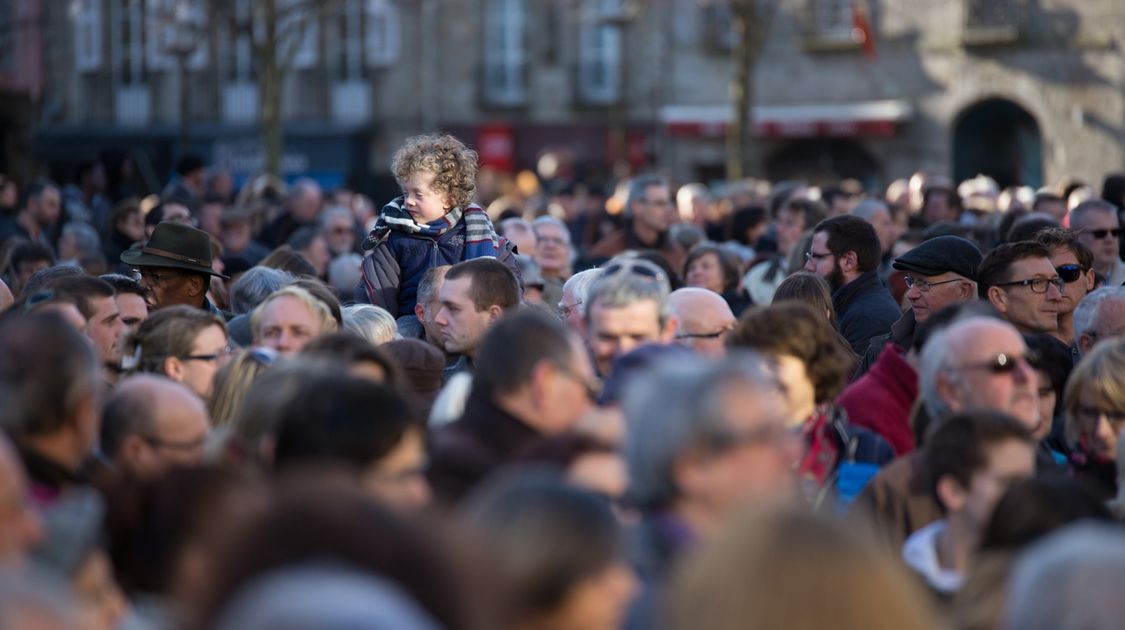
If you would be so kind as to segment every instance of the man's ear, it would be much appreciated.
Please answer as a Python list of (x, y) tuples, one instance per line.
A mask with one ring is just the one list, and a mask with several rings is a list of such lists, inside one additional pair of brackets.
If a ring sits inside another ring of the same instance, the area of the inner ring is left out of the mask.
[(426, 322), (425, 313), (424, 307), (422, 306), (420, 302), (416, 302), (414, 309), (414, 313), (420, 322)]
[(188, 294), (194, 297), (202, 295), (205, 293), (204, 280), (202, 276), (198, 275), (191, 275), (188, 279), (189, 285), (188, 290)]
[(661, 339), (663, 343), (671, 343), (675, 338), (675, 337), (679, 322), (675, 316), (669, 315), (661, 333)]
[(504, 310), (498, 305), (491, 305), (488, 310), (490, 322), (495, 322), (504, 315)]
[(940, 502), (945, 509), (947, 513), (958, 512), (962, 510), (965, 504), (967, 493), (960, 483), (950, 475), (943, 475), (938, 481), (936, 486), (937, 496)]
[(975, 285), (972, 283), (967, 281), (960, 283), (960, 298), (967, 300), (971, 300), (977, 298), (977, 293)]
[(1077, 338), (1077, 343), (1082, 356), (1088, 355), (1092, 349), (1094, 339), (1088, 333), (1083, 333)]
[(939, 398), (947, 404), (953, 412), (961, 411), (960, 398), (960, 393), (956, 383), (951, 380), (946, 373), (940, 372), (935, 377), (935, 387)]
[(856, 272), (858, 268), (858, 256), (855, 251), (849, 250), (842, 255), (839, 259), (839, 264), (843, 270), (852, 273)]
[(988, 300), (1002, 315), (1007, 313), (1008, 301), (1007, 293), (1000, 287), (992, 286), (987, 291)]
[(1091, 291), (1094, 287), (1096, 282), (1095, 273), (1092, 268), (1084, 273), (1086, 282), (1086, 286), (1087, 292)]

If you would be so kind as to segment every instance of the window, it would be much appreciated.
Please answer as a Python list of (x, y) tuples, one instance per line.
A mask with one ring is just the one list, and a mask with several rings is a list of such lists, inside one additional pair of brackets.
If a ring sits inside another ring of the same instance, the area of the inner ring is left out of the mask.
[(319, 19), (317, 3), (311, 0), (277, 0), (278, 22), (277, 28), (278, 50), (282, 62), (293, 68), (307, 69), (315, 66), (318, 60), (319, 34)]
[[(148, 0), (144, 4), (146, 29), (144, 34), (146, 63), (148, 69), (157, 71), (174, 69), (175, 65), (174, 58), (171, 53), (176, 45), (177, 35), (177, 29), (175, 21), (175, 14), (177, 9), (175, 0)], [(138, 5), (142, 3), (138, 0), (134, 0), (128, 4)]]
[(853, 17), (852, 0), (809, 0), (809, 23), (811, 34), (815, 38), (846, 41), (852, 41)]
[(524, 69), (525, 59), (525, 35), (526, 9), (524, 0), (489, 0), (485, 17), (484, 62), (484, 86), (485, 100), (492, 105), (520, 105), (526, 101), (526, 87)]
[(968, 43), (978, 43), (982, 44), (1011, 42), (1017, 39), (1019, 34), (1019, 12), (1015, 0), (966, 0), (965, 5), (964, 40)]
[[(147, 29), (145, 33), (146, 65), (150, 70), (169, 71), (175, 69), (177, 56), (186, 55), (187, 69), (198, 70), (206, 66), (208, 59), (206, 36), (207, 17), (205, 0), (145, 0), (145, 14)], [(132, 0), (131, 4), (141, 4), (140, 0)]]
[(133, 0), (110, 0), (112, 62), (115, 76), (122, 85), (135, 85), (143, 82), (145, 65), (142, 33), (144, 29), (144, 21), (143, 8), (140, 2)]
[(608, 104), (618, 101), (620, 97), (621, 29), (622, 20), (613, 19), (618, 15), (622, 0), (583, 0), (579, 40), (579, 95), (583, 101), (595, 104)]
[(100, 0), (79, 0), (73, 5), (74, 41), (75, 62), (77, 70), (81, 72), (97, 71), (101, 66), (102, 60), (102, 6)]
[(366, 51), (366, 64), (371, 67), (382, 67), (391, 65), (397, 61), (400, 43), (399, 37), (400, 27), (397, 10), (392, 0), (367, 0), (365, 27), (364, 44)]

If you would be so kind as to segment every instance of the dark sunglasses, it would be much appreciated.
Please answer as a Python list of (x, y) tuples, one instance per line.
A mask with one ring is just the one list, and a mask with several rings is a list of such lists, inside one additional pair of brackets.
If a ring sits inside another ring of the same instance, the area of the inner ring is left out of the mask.
[(1076, 282), (1086, 270), (1086, 269), (1077, 264), (1067, 264), (1065, 265), (1057, 266), (1055, 269), (1059, 277), (1066, 283)]
[(995, 356), (992, 360), (978, 363), (964, 364), (958, 367), (962, 369), (979, 369), (986, 370), (994, 374), (1008, 374), (1016, 371), (1021, 361), (1026, 361), (1029, 365), (1034, 366), (1038, 364), (1038, 357), (1033, 353), (1029, 351), (1021, 356), (1010, 355), (1006, 353), (1001, 353)]
[(1095, 239), (1100, 240), (1105, 239), (1108, 235), (1112, 235), (1115, 238), (1119, 238), (1121, 233), (1121, 229), (1108, 229), (1088, 230), (1087, 233), (1091, 234)]
[(668, 281), (666, 275), (653, 264), (641, 259), (637, 259), (611, 263), (603, 268), (601, 278), (606, 278), (621, 274), (633, 275), (652, 280), (667, 285)]

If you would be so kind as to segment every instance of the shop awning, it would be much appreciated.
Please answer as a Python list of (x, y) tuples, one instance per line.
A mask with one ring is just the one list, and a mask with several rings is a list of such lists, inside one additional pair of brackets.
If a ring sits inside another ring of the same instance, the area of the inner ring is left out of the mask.
[[(766, 105), (753, 107), (753, 124), (755, 136), (771, 138), (810, 137), (893, 136), (897, 126), (912, 116), (912, 107), (904, 100), (888, 100), (847, 103), (807, 103), (787, 105)], [(660, 120), (673, 136), (702, 137), (724, 136), (731, 117), (731, 108), (727, 105), (668, 105), (660, 110)]]

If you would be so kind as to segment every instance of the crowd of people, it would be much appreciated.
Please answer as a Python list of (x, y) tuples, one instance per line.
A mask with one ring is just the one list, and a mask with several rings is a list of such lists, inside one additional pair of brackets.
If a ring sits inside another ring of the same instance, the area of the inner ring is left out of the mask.
[(1119, 213), (1125, 210), (1125, 175), (1108, 176), (1099, 191), (1075, 179), (1039, 190), (920, 173), (875, 192), (850, 181), (819, 187), (796, 181), (673, 185), (658, 174), (642, 174), (604, 186), (557, 173), (510, 178), (478, 168), (477, 153), (450, 135), (413, 136), (393, 155), (392, 170), (403, 194), (380, 205), (345, 187), (325, 193), (312, 179), (235, 181), (187, 154), (160, 195), (110, 199), (103, 165), (84, 164), (71, 184), (0, 182), (0, 627), (101, 629), (288, 628), (614, 629), (618, 628), (1117, 629), (1125, 611), (1116, 583), (1125, 577), (1125, 439), (1125, 270)]

